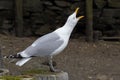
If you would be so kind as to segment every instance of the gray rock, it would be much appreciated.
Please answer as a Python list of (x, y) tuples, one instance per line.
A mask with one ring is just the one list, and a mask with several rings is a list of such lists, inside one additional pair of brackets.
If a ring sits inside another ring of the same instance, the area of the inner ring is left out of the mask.
[(23, 78), (20, 80), (35, 80), (32, 78)]
[(108, 0), (108, 5), (109, 7), (120, 8), (120, 0)]
[(101, 9), (108, 3), (104, 0), (96, 0), (94, 1), (98, 8)]
[(71, 4), (65, 1), (57, 0), (55, 0), (55, 2), (58, 6), (63, 7), (69, 7), (70, 5)]
[(0, 9), (12, 9), (13, 7), (13, 2), (11, 1), (1, 0), (0, 3)]
[(40, 74), (36, 76), (35, 75), (35, 80), (69, 80), (68, 73), (66, 72), (60, 72), (58, 73), (45, 74)]
[(40, 26), (39, 29), (36, 30), (35, 34), (39, 35), (43, 35), (48, 33), (51, 32), (50, 26), (46, 24), (47, 25)]
[(48, 6), (52, 6), (52, 3), (47, 1), (44, 1), (43, 4)]
[(10, 70), (6, 69), (1, 68), (0, 71), (0, 76), (1, 76), (5, 75), (9, 73), (9, 71)]
[(9, 29), (13, 27), (13, 25), (9, 23), (11, 22), (8, 20), (4, 20), (3, 23), (4, 24), (0, 27), (3, 29)]
[(51, 6), (53, 7), (49, 7), (48, 9), (58, 11), (62, 11), (62, 8), (57, 7), (55, 6)]

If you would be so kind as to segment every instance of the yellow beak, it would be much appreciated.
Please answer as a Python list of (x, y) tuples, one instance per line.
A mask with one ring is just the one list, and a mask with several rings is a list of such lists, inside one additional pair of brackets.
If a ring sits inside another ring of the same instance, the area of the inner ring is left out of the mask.
[[(76, 8), (75, 12), (77, 16), (79, 8)], [(85, 16), (80, 16), (76, 18), (79, 20), (81, 19)]]

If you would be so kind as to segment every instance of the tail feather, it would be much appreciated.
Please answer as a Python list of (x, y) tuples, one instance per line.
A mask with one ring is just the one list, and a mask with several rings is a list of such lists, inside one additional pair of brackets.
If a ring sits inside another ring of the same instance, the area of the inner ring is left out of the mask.
[(24, 58), (16, 62), (16, 65), (21, 66), (23, 65), (31, 59), (33, 58), (29, 57), (28, 58)]
[(4, 56), (4, 58), (23, 58), (20, 54), (16, 54), (14, 55)]
[[(22, 59), (18, 61), (17, 60), (16, 65), (21, 66), (23, 65), (31, 59), (33, 57), (23, 57), (19, 54), (15, 54), (15, 55), (4, 56), (4, 58), (8, 58), (17, 59)], [(9, 61), (11, 62), (15, 61), (13, 60), (14, 61)]]

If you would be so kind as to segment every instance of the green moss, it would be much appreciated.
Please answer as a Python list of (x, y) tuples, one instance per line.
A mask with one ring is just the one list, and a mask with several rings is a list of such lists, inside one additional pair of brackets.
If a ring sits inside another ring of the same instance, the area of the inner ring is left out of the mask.
[(7, 80), (21, 80), (21, 77), (15, 76), (1, 76), (0, 79)]
[(25, 75), (29, 75), (40, 74), (57, 74), (53, 72), (48, 71), (50, 70), (42, 69), (33, 69), (31, 70), (25, 71), (21, 74)]

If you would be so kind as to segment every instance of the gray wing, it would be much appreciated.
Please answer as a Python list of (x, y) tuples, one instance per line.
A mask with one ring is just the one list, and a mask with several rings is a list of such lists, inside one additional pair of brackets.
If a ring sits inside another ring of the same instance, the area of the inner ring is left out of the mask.
[(60, 39), (60, 37), (55, 33), (52, 33), (48, 34), (44, 36), (37, 39), (33, 44), (37, 44), (33, 47), (34, 46), (29, 46), (28, 48), (23, 51), (25, 51), (25, 55), (26, 54), (29, 56), (48, 56), (49, 55), (62, 45), (64, 41)]

